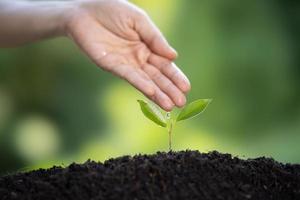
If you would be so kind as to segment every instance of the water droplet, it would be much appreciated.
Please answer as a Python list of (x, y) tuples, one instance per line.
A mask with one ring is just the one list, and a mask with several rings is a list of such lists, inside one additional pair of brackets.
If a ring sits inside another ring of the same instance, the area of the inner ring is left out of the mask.
[(170, 119), (171, 115), (171, 113), (169, 112), (166, 113), (166, 118), (169, 119)]
[(102, 54), (103, 57), (107, 55), (107, 52), (103, 51)]

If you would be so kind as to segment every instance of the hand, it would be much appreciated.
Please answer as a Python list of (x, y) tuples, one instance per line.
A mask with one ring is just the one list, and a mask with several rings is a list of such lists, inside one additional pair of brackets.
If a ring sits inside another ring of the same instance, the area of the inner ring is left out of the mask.
[(175, 106), (182, 107), (186, 102), (185, 93), (190, 90), (190, 84), (187, 78), (181, 71), (172, 61), (176, 58), (177, 54), (169, 45), (159, 30), (151, 21), (145, 12), (124, 0), (85, 0), (76, 2), (77, 5), (68, 16), (68, 20), (66, 24), (66, 32), (75, 42), (90, 58), (94, 62), (101, 68), (114, 74), (126, 80), (145, 95), (164, 109), (169, 111)]

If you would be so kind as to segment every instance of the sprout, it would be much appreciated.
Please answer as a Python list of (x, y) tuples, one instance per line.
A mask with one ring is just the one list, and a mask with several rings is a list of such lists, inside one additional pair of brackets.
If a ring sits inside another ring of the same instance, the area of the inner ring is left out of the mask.
[(173, 127), (175, 126), (175, 123), (184, 120), (194, 117), (203, 112), (211, 101), (213, 100), (211, 99), (199, 99), (195, 101), (194, 101), (187, 105), (178, 112), (180, 113), (175, 113), (175, 111), (170, 112), (166, 112), (162, 111), (159, 107), (152, 103), (148, 103), (142, 100), (138, 100), (141, 109), (144, 115), (149, 119), (154, 122), (158, 125), (167, 129), (169, 136), (169, 149), (171, 152), (172, 146), (172, 141), (171, 139)]

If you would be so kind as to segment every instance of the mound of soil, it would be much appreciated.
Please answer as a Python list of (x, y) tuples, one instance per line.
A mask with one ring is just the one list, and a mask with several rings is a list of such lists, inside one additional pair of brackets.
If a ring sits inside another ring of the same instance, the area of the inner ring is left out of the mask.
[(282, 164), (268, 158), (262, 158), (242, 160), (229, 154), (221, 154), (217, 152), (211, 152), (207, 154), (196, 151), (182, 151), (180, 152), (158, 153), (154, 155), (138, 155), (133, 157), (127, 156), (111, 159), (102, 163), (88, 161), (83, 164), (71, 164), (68, 168), (55, 167), (46, 170), (42, 169), (30, 172), (5, 176), (0, 178), (0, 195), (1, 199), (41, 199), (45, 200), (52, 199), (62, 200), (66, 199), (75, 200), (151, 200), (222, 200), (226, 199), (231, 200), (253, 199), (258, 200), (278, 199), (279, 200), (300, 199), (300, 165)]

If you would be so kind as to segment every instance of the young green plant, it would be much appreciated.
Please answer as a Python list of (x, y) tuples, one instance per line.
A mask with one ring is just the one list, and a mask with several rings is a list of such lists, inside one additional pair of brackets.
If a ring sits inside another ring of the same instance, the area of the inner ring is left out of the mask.
[(141, 109), (144, 115), (149, 119), (158, 125), (167, 129), (169, 137), (169, 151), (173, 150), (172, 149), (172, 131), (176, 123), (177, 122), (185, 120), (194, 117), (199, 114), (203, 112), (211, 101), (213, 100), (210, 99), (199, 99), (197, 100), (192, 102), (187, 105), (178, 112), (176, 114), (175, 111), (167, 112), (163, 111), (157, 106), (155, 104), (146, 102), (142, 100), (138, 100)]

